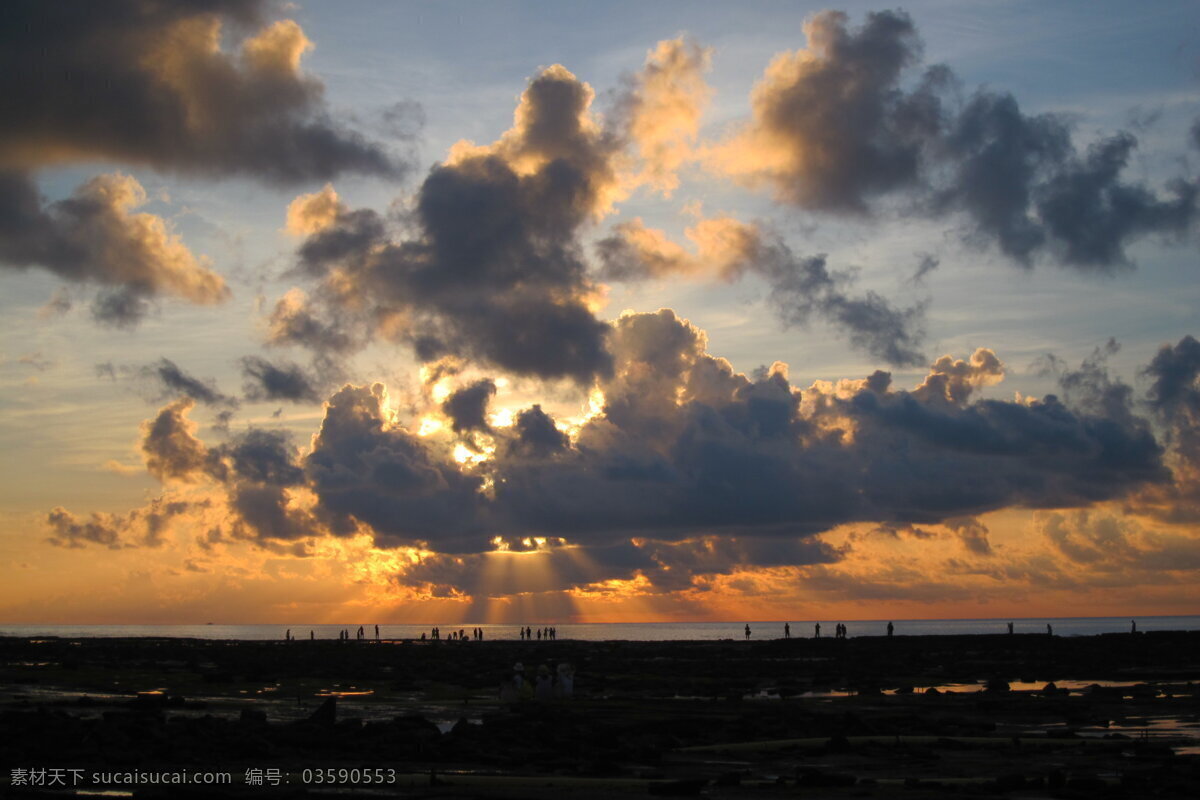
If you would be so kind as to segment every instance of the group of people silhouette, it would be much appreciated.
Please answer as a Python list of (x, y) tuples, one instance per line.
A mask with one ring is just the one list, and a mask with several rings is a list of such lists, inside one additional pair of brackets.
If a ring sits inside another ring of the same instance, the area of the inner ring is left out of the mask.
[[(847, 625), (838, 622), (835, 626), (835, 638), (843, 639), (847, 637)], [(784, 639), (791, 639), (791, 630), (790, 623), (785, 623), (784, 628)], [(814, 624), (814, 638), (821, 638), (821, 625), (819, 622)], [(747, 640), (751, 639), (752, 631), (750, 626), (747, 622), (744, 627), (744, 635)], [(894, 636), (894, 626), (893, 622), (889, 621), (886, 628), (886, 632), (889, 637)]]
[[(484, 637), (483, 628), (473, 627), (469, 638), (465, 629), (451, 630), (448, 636), (446, 637), (447, 641), (457, 641), (464, 642), (469, 640), (478, 641), (483, 641)], [(420, 641), (424, 642), (428, 640), (439, 641), (442, 639), (442, 632), (439, 626), (431, 629), (428, 639), (424, 631), (421, 634)]]
[(543, 639), (552, 640), (557, 638), (557, 632), (556, 627), (550, 627), (540, 628), (535, 631), (527, 626), (519, 629), (520, 639), (531, 641), (536, 637), (539, 641)]
[[(847, 626), (841, 623), (836, 623), (835, 628), (835, 638), (842, 639), (846, 638), (847, 634)], [(821, 638), (821, 626), (819, 622), (814, 624), (814, 638)], [(888, 636), (893, 635), (893, 627), (891, 621), (888, 624)]]
[[(518, 628), (520, 640), (557, 640), (557, 629), (553, 625), (535, 630), (528, 626)], [(479, 627), (474, 627), (468, 636), (465, 629), (451, 631), (447, 639), (453, 641), (484, 641), (484, 630)], [(442, 633), (440, 627), (433, 627), (427, 637), (425, 632), (421, 632), (420, 641), (442, 640)], [(847, 638), (847, 625), (838, 622), (835, 626), (835, 638), (843, 639)], [(353, 635), (356, 641), (369, 640), (365, 627), (360, 625)], [(338, 634), (339, 641), (350, 641), (350, 629), (341, 629)], [(894, 622), (888, 621), (885, 634), (891, 638), (894, 634)], [(790, 623), (784, 623), (784, 639), (791, 639), (791, 630)], [(821, 638), (821, 623), (814, 624), (814, 638)], [(744, 628), (744, 636), (748, 641), (753, 633), (748, 622)], [(285, 641), (296, 641), (290, 628), (285, 631)], [(380, 629), (378, 623), (374, 627), (374, 640), (380, 641)], [(1131, 633), (1137, 634), (1137, 620), (1131, 620)], [(1007, 633), (1014, 634), (1014, 623), (1010, 621), (1007, 625)], [(1053, 636), (1053, 627), (1047, 623), (1046, 633)], [(309, 641), (315, 640), (315, 631), (310, 630)]]
[[(365, 627), (360, 625), (355, 632), (354, 637), (355, 641), (368, 641), (370, 638), (366, 631)], [(351, 637), (349, 629), (340, 629), (337, 637), (339, 641), (349, 641)], [(289, 627), (285, 632), (285, 640), (290, 642), (296, 640)], [(377, 623), (374, 627), (374, 641), (380, 641), (380, 631)], [(310, 629), (309, 641), (315, 641), (315, 631)]]

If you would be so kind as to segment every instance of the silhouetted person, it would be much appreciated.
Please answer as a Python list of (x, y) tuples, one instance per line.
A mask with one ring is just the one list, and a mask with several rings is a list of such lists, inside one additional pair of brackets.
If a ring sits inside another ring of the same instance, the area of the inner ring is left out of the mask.
[(1136, 635), (1137, 631), (1136, 622), (1135, 620), (1131, 620), (1131, 633)]
[(380, 632), (378, 624), (377, 623), (374, 627), (375, 635), (375, 639), (378, 641), (380, 638)]
[(1053, 632), (1052, 625), (1048, 623), (1047, 626), (1047, 634), (1051, 636), (1053, 635)]
[(315, 633), (314, 631), (310, 629), (310, 641), (314, 641), (315, 639)]
[(1010, 622), (1007, 623), (1008, 633), (1013, 635), (1014, 631), (1014, 623), (1010, 621)]
[(815, 626), (815, 637), (813, 638), (820, 638), (820, 634), (821, 628), (820, 623), (816, 623)]
[(749, 640), (751, 636), (751, 630), (750, 626), (746, 623), (744, 632), (745, 634), (745, 639)]
[(291, 636), (290, 629), (287, 629), (286, 633), (285, 634), (285, 641), (289, 641), (291, 640)]
[(784, 629), (785, 639), (790, 639), (790, 623), (785, 623)]
[(887, 625), (887, 636), (892, 637), (894, 633), (894, 625), (890, 620)]

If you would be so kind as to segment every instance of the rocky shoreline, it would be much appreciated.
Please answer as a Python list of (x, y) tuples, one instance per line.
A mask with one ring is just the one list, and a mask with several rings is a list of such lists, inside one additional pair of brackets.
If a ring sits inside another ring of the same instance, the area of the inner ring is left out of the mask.
[[(741, 798), (802, 794), (807, 797), (1193, 797), (1200, 793), (1200, 631), (1077, 637), (1034, 635), (911, 636), (704, 642), (466, 641), (318, 641), (264, 642), (181, 639), (0, 638), (0, 793), (14, 797), (61, 796), (62, 788), (30, 783), (31, 769), (72, 769), (87, 779), (73, 790), (114, 789), (86, 783), (115, 771), (223, 770), (232, 776), (231, 786), (120, 786), (133, 797), (296, 797), (311, 796), (556, 797), (565, 791), (585, 798), (649, 794)], [(547, 682), (572, 674), (571, 694), (533, 692), (539, 673)], [(525, 675), (529, 689), (501, 700), (501, 686)]]

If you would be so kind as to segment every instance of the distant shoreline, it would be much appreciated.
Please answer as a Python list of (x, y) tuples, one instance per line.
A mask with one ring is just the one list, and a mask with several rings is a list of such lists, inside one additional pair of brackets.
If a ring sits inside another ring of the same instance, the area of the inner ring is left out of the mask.
[(1195, 634), (1200, 638), (1200, 630), (1180, 629), (1125, 632), (1048, 634), (1044, 632), (986, 633), (948, 633), (860, 635), (842, 639), (829, 636), (756, 637), (749, 640), (736, 637), (701, 639), (578, 639), (562, 637), (556, 640), (520, 640), (515, 637), (497, 638), (482, 641), (423, 640), (418, 637), (349, 639), (345, 641), (328, 638), (311, 639), (299, 637), (292, 640), (255, 638), (223, 638), (153, 635), (111, 636), (90, 636), (43, 634), (16, 635), (0, 633), (0, 645), (6, 642), (57, 641), (77, 641), (114, 643), (123, 642), (156, 641), (186, 643), (241, 643), (259, 645), (279, 644), (300, 646), (313, 644), (339, 646), (394, 644), (409, 644), (450, 647), (462, 645), (484, 646), (492, 644), (516, 644), (520, 646), (548, 646), (568, 642), (587, 645), (593, 644), (668, 645), (694, 646), (740, 644), (798, 643), (807, 641), (817, 643), (855, 641), (865, 643), (905, 640), (997, 639), (1044, 640), (1048, 638), (1071, 640), (1123, 637), (1130, 638)]
[(38, 624), (0, 624), (0, 637), (139, 638), (189, 638), (209, 640), (268, 641), (284, 639), (288, 632), (296, 639), (337, 640), (345, 631), (354, 640), (361, 625), (368, 639), (376, 638), (375, 627), (378, 623), (380, 638), (390, 640), (416, 640), (440, 627), (443, 639), (459, 629), (473, 637), (477, 628), (481, 630), (485, 641), (516, 640), (521, 627), (529, 627), (536, 642), (538, 629), (555, 628), (559, 639), (598, 641), (697, 641), (744, 640), (744, 626), (750, 625), (754, 641), (782, 638), (787, 630), (794, 639), (814, 638), (819, 623), (821, 638), (833, 636), (838, 622), (846, 625), (848, 639), (885, 636), (890, 621), (897, 636), (1005, 635), (1010, 622), (1016, 635), (1045, 635), (1048, 624), (1056, 636), (1070, 637), (1116, 633), (1129, 633), (1135, 620), (1138, 632), (1200, 630), (1200, 615), (1164, 615), (1149, 617), (1043, 617), (931, 619), (925, 620), (812, 620), (708, 622), (565, 623), (453, 623), (445, 621), (401, 623), (385, 623), (367, 619), (341, 624), (304, 623), (103, 625)]

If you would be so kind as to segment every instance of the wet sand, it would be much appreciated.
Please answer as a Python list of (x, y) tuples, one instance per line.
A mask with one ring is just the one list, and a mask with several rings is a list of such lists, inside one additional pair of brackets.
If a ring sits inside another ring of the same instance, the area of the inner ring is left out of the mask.
[[(1200, 797), (1200, 631), (1065, 638), (1031, 634), (706, 642), (487, 641), (483, 642), (237, 642), (173, 639), (0, 639), (0, 791), (11, 797), (50, 797), (49, 787), (14, 785), (14, 769), (79, 769), (75, 790), (119, 789), (138, 797), (512, 797), (695, 795), (717, 798), (768, 797)], [(573, 698), (500, 703), (499, 687), (519, 660), (532, 680), (540, 666), (574, 665)], [(224, 788), (95, 785), (95, 772), (228, 771), (234, 784)], [(247, 770), (261, 770), (280, 785), (246, 785)]]

